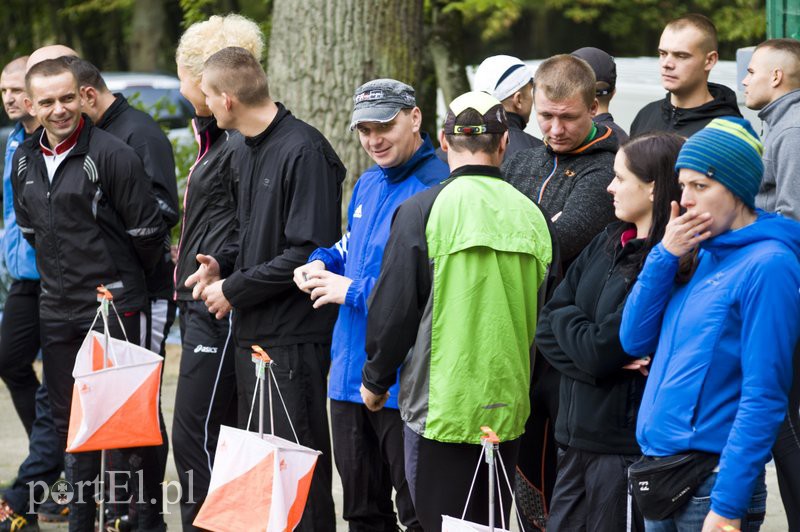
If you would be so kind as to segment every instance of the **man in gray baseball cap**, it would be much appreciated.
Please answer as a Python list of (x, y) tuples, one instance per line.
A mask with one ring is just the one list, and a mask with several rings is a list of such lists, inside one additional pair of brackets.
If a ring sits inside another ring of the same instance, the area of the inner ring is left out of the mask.
[(350, 127), (350, 131), (354, 130), (359, 123), (368, 122), (386, 123), (395, 118), (402, 109), (412, 109), (416, 108), (415, 90), (410, 86), (397, 80), (385, 78), (370, 81), (357, 88), (353, 97), (354, 108)]
[(294, 271), (294, 280), (299, 289), (309, 294), (316, 309), (332, 303), (340, 306), (333, 334), (329, 384), (330, 410), (334, 458), (343, 485), (343, 514), (350, 531), (398, 530), (391, 497), (393, 486), (396, 491), (396, 506), (399, 519), (405, 529), (414, 532), (422, 530), (415, 512), (404, 470), (403, 423), (398, 410), (398, 387), (393, 388), (385, 408), (379, 412), (370, 412), (362, 402), (361, 374), (366, 358), (367, 301), (379, 274), (393, 213), (408, 198), (447, 178), (450, 170), (435, 155), (430, 138), (421, 129), (422, 114), (415, 102), (414, 89), (405, 83), (391, 79), (377, 79), (358, 87), (353, 96), (353, 116), (350, 128), (356, 130), (362, 147), (376, 164), (365, 171), (357, 181), (349, 207), (347, 232), (333, 247), (316, 249), (304, 265)]

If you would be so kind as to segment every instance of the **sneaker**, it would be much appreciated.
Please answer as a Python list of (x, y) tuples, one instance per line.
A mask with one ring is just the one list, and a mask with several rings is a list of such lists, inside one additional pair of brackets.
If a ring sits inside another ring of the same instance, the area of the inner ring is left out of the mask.
[(132, 528), (128, 518), (128, 516), (123, 516), (112, 519), (104, 525), (105, 529), (105, 532), (131, 532)]
[(69, 513), (69, 506), (65, 504), (59, 504), (49, 497), (38, 507), (38, 516), (40, 521), (51, 523), (60, 523), (68, 521)]
[(31, 517), (26, 515), (21, 515), (14, 512), (5, 501), (0, 500), (0, 532), (37, 532), (40, 530), (36, 516)]

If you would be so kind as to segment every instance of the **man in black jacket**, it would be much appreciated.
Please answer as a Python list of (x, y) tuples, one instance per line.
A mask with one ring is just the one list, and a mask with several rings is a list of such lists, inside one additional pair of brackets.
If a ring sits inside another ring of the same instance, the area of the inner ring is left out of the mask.
[[(178, 201), (174, 159), (171, 143), (154, 119), (146, 113), (130, 106), (123, 94), (112, 94), (108, 89), (98, 69), (88, 61), (71, 56), (71, 69), (77, 80), (84, 101), (83, 112), (100, 128), (122, 140), (136, 151), (151, 182), (165, 224), (169, 230), (178, 223)], [(164, 530), (162, 487), (169, 447), (165, 425), (161, 418), (162, 446), (134, 448), (136, 466), (131, 472), (129, 490), (125, 490), (125, 486), (115, 486), (118, 491), (117, 501), (126, 501), (129, 494), (133, 495), (136, 507), (135, 520), (141, 530)], [(149, 298), (147, 337), (144, 345), (152, 351), (166, 356), (165, 339), (174, 321), (177, 306), (172, 298), (174, 264), (170, 252), (169, 233), (164, 240), (163, 253), (154, 270), (148, 273), (146, 280)], [(128, 469), (119, 453), (113, 451), (108, 457), (109, 470)], [(124, 519), (129, 515), (124, 503), (109, 506), (111, 519)], [(136, 487), (140, 477), (145, 485)]]
[(662, 84), (663, 88), (669, 91), (664, 99), (651, 102), (641, 109), (632, 123), (630, 133), (631, 137), (652, 131), (669, 131), (688, 137), (701, 129), (715, 118), (722, 116), (741, 116), (734, 91), (725, 86), (708, 82), (708, 75), (718, 61), (717, 31), (712, 21), (700, 14), (687, 14), (668, 23), (661, 36), (658, 50)]
[[(335, 520), (331, 488), (332, 463), (326, 406), (326, 381), (330, 360), (331, 331), (338, 313), (335, 307), (314, 310), (307, 294), (294, 289), (293, 273), (317, 247), (331, 247), (341, 235), (341, 186), (346, 170), (327, 140), (317, 130), (294, 117), (282, 104), (274, 102), (269, 96), (266, 74), (251, 53), (239, 47), (228, 47), (212, 55), (205, 64), (200, 86), (220, 128), (238, 130), (246, 140), (236, 162), (240, 177), (239, 200), (239, 247), (231, 246), (215, 256), (197, 255), (201, 266), (186, 282), (219, 319), (234, 309), (234, 334), (237, 345), (236, 371), (241, 426), (245, 426), (255, 387), (254, 369), (250, 356), (252, 344), (263, 346), (276, 363), (275, 374), (300, 444), (322, 451), (315, 470), (306, 510), (298, 530), (335, 531)], [(275, 414), (276, 435), (294, 440), (293, 432), (284, 415)], [(279, 404), (273, 411), (283, 411)]]
[[(56, 430), (65, 449), (74, 382), (72, 371), (77, 353), (90, 327), (97, 308), (96, 287), (102, 284), (111, 290), (129, 341), (138, 343), (141, 335), (140, 324), (148, 303), (145, 274), (160, 258), (166, 231), (149, 181), (135, 152), (116, 137), (94, 127), (88, 118), (80, 114), (82, 103), (77, 82), (66, 59), (45, 60), (32, 67), (26, 76), (27, 107), (43, 127), (18, 149), (13, 162), (15, 206), (19, 228), (35, 249), (42, 290), (40, 301), (41, 333), (44, 368)], [(66, 454), (65, 465), (67, 478), (78, 491), (70, 506), (70, 528), (80, 530), (93, 529), (95, 513), (92, 484), (75, 484), (94, 481), (100, 471), (98, 452)], [(123, 336), (116, 320), (110, 320), (110, 333), (117, 337)]]

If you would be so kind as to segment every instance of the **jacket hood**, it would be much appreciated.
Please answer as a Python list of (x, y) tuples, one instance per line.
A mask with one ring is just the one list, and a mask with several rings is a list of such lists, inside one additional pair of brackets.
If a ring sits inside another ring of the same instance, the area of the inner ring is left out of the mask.
[(732, 115), (737, 116), (741, 116), (734, 91), (724, 85), (713, 83), (708, 83), (707, 86), (713, 100), (697, 107), (691, 108), (678, 108), (672, 105), (670, 98), (670, 93), (668, 93), (662, 103), (662, 111), (666, 124), (671, 122), (678, 126), (690, 121), (706, 119), (710, 121), (713, 118)]
[(757, 208), (757, 220), (753, 223), (744, 227), (721, 234), (701, 244), (702, 248), (714, 254), (725, 254), (736, 249), (767, 240), (774, 240), (780, 242), (789, 248), (800, 259), (800, 223), (775, 213), (769, 213)]
[(414, 172), (417, 167), (429, 159), (436, 156), (434, 148), (429, 136), (426, 132), (421, 132), (422, 142), (419, 148), (415, 151), (411, 158), (403, 164), (395, 167), (387, 168), (382, 168), (375, 164), (375, 168), (379, 169), (386, 177), (389, 182), (394, 183), (401, 182)]
[(786, 94), (770, 103), (766, 106), (758, 113), (758, 117), (769, 124), (774, 121), (780, 118), (788, 112), (796, 108), (800, 105), (800, 89), (797, 89)]

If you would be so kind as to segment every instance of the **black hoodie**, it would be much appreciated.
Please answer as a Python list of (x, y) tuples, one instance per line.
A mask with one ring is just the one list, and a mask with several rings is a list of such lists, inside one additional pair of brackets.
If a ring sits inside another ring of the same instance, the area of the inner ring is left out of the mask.
[(690, 136), (704, 127), (713, 119), (724, 116), (734, 116), (741, 117), (735, 94), (729, 87), (715, 83), (708, 83), (708, 89), (714, 100), (700, 106), (692, 108), (678, 108), (672, 105), (669, 91), (664, 99), (651, 102), (641, 109), (632, 123), (630, 133), (631, 137), (654, 131), (665, 131), (674, 132), (686, 137)]

